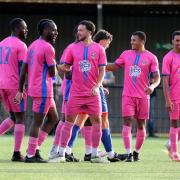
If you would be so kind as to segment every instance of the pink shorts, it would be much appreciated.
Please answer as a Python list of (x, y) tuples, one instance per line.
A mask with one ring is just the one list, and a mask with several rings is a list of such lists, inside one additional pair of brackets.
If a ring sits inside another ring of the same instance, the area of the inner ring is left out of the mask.
[(171, 120), (179, 120), (180, 118), (180, 100), (174, 100), (176, 101), (172, 101), (174, 106), (174, 108), (170, 113), (169, 111), (170, 119)]
[(138, 119), (149, 119), (149, 99), (143, 99), (134, 97), (124, 96), (122, 98), (122, 116), (124, 117), (128, 117), (133, 116)]
[(102, 113), (101, 100), (100, 95), (96, 96), (84, 97), (74, 96), (70, 96), (68, 102), (67, 101), (67, 106), (66, 111), (67, 115), (76, 115), (82, 113), (86, 113), (90, 115), (101, 115)]
[(56, 105), (53, 97), (33, 97), (33, 112), (41, 113), (46, 114), (47, 114), (50, 108), (56, 108)]
[(24, 112), (26, 111), (27, 95), (26, 91), (25, 90), (23, 94), (23, 98), (20, 103), (21, 104), (18, 104), (14, 103), (14, 99), (18, 91), (17, 89), (0, 89), (0, 97), (2, 101), (7, 112), (11, 112), (9, 111), (16, 112)]

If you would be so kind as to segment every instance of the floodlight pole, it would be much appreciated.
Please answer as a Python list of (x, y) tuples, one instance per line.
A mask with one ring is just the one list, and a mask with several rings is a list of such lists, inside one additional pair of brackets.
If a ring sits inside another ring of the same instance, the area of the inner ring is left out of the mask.
[(104, 28), (103, 27), (103, 14), (102, 9), (103, 11), (103, 6), (100, 2), (98, 5), (97, 3), (97, 30)]

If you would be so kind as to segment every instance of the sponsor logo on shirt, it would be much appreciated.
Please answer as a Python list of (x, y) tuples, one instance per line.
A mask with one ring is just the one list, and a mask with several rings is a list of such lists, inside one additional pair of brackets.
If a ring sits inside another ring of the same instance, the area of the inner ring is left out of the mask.
[(91, 63), (90, 62), (86, 60), (83, 60), (79, 62), (80, 67), (80, 71), (83, 72), (87, 72), (91, 70)]
[(139, 66), (135, 65), (134, 66), (130, 66), (130, 76), (132, 76), (136, 77), (140, 76), (141, 72), (141, 68)]

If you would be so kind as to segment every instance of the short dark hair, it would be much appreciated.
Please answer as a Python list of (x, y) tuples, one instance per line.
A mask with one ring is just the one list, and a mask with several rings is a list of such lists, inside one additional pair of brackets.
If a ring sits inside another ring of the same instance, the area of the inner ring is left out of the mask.
[(96, 29), (96, 28), (93, 22), (88, 20), (85, 20), (81, 21), (78, 25), (78, 26), (81, 25), (85, 25), (87, 30), (90, 31), (91, 31), (92, 35), (93, 35)]
[(141, 31), (137, 31), (131, 34), (134, 36), (138, 36), (139, 39), (144, 40), (145, 43), (146, 41), (146, 36), (145, 32)]
[(180, 35), (180, 30), (176, 30), (178, 31), (174, 31), (172, 34), (172, 41), (174, 39), (176, 35)]
[(112, 41), (113, 37), (114, 36), (107, 31), (103, 29), (100, 30), (94, 35), (93, 40), (98, 43), (99, 43), (100, 40), (108, 40)]
[(11, 31), (15, 31), (15, 30), (21, 23), (21, 22), (25, 21), (23, 19), (19, 18), (13, 18), (10, 22), (9, 24)]
[(37, 30), (40, 36), (41, 35), (43, 34), (43, 30), (51, 24), (49, 23), (54, 23), (54, 21), (50, 19), (41, 19), (38, 24), (37, 26)]

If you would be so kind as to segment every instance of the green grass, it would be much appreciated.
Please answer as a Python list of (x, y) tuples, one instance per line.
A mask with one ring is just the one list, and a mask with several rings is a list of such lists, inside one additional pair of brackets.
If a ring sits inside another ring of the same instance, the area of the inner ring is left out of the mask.
[[(167, 155), (164, 151), (164, 144), (166, 141), (166, 139), (162, 138), (147, 139), (144, 145), (140, 155), (141, 161), (137, 162), (130, 163), (122, 162), (107, 164), (92, 164), (87, 162), (73, 163), (66, 163), (62, 164), (58, 163), (36, 164), (14, 163), (10, 161), (12, 153), (13, 143), (13, 136), (5, 136), (0, 138), (0, 180), (5, 180), (3, 179), (12, 180), (22, 180), (41, 179), (46, 180), (63, 179), (67, 180), (69, 179), (78, 180), (82, 179), (89, 180), (87, 179), (94, 180), (101, 180), (112, 179), (110, 180), (118, 179), (131, 180), (138, 179), (136, 180), (157, 179), (180, 179), (180, 163), (170, 161)], [(84, 142), (82, 138), (79, 138), (76, 143), (74, 150), (74, 154), (78, 157), (82, 159), (84, 155)], [(41, 149), (41, 153), (43, 157), (47, 157), (52, 143), (52, 137), (49, 137)], [(114, 136), (113, 141), (114, 148), (116, 152), (124, 152), (122, 144), (122, 139), (115, 137)], [(26, 150), (27, 144), (27, 139), (26, 137), (23, 146), (23, 153), (24, 155)], [(103, 147), (100, 148), (103, 149)]]

